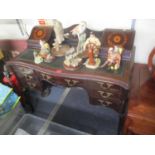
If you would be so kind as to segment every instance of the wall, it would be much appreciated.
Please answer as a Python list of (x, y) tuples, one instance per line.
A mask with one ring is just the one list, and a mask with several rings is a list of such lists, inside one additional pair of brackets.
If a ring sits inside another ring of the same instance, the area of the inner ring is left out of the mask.
[[(136, 34), (135, 41), (136, 51), (135, 62), (146, 63), (147, 63), (147, 59), (149, 54), (151, 50), (155, 45), (155, 20), (151, 19), (137, 19), (135, 25)], [(4, 20), (6, 19), (1, 19), (0, 22), (0, 38), (3, 39), (26, 39), (28, 38), (28, 34), (30, 34), (32, 27), (38, 24), (38, 20), (36, 19), (27, 19), (19, 20), (20, 24), (21, 25), (18, 25), (16, 20), (14, 19), (10, 19)], [(132, 20), (124, 19), (104, 19), (100, 20), (97, 18), (89, 18), (84, 20), (87, 22), (89, 28), (97, 30), (102, 30), (105, 28), (115, 28), (130, 29), (132, 24)], [(79, 23), (81, 20), (81, 16), (77, 16), (76, 18), (68, 19), (63, 18), (59, 18), (59, 19), (62, 23), (64, 27), (64, 28), (76, 23)]]
[(155, 19), (151, 19), (149, 20), (137, 20), (136, 23), (136, 28), (135, 26), (136, 31), (135, 44), (136, 48), (136, 52), (135, 61), (137, 62), (146, 63), (147, 61), (148, 56), (150, 52), (155, 45)]

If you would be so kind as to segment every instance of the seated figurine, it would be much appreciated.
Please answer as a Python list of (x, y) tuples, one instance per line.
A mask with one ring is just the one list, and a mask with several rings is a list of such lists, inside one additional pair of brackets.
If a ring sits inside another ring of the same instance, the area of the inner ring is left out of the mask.
[(71, 70), (72, 71), (77, 70), (80, 66), (80, 65), (82, 62), (82, 58), (78, 57), (78, 53), (76, 52), (75, 48), (71, 47), (73, 48), (69, 48), (71, 49), (66, 53), (64, 63), (64, 68), (67, 70)]
[(90, 36), (86, 41), (84, 45), (84, 51), (88, 52), (87, 53), (87, 56), (88, 58), (85, 64), (86, 67), (91, 69), (95, 69), (98, 68), (101, 62), (101, 61), (98, 57), (99, 50), (101, 46), (101, 42), (100, 41), (94, 34), (90, 34)]
[(34, 61), (37, 65), (38, 64), (42, 62), (48, 62), (49, 63), (53, 61), (54, 57), (51, 53), (50, 47), (48, 43), (44, 41), (40, 40), (40, 43), (41, 49), (42, 50), (38, 51), (35, 50), (33, 54), (34, 54)]
[(112, 47), (111, 46), (108, 50), (107, 60), (105, 62), (101, 67), (102, 68), (106, 66), (107, 66), (112, 70), (118, 70), (120, 67), (121, 57), (123, 50), (123, 48), (118, 46), (114, 46), (114, 48)]

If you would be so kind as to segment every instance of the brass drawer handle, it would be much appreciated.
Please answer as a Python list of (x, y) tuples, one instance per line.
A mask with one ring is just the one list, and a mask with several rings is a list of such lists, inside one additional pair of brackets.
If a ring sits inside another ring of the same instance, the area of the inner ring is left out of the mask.
[(25, 75), (26, 79), (28, 80), (32, 80), (33, 78), (33, 76), (29, 75)]
[(113, 103), (109, 101), (105, 101), (106, 105), (108, 105), (108, 106), (112, 104)]
[(65, 79), (65, 81), (66, 81), (68, 86), (71, 87), (75, 86), (79, 81), (70, 79)]
[(105, 100), (98, 99), (98, 102), (103, 105), (105, 106), (109, 106), (113, 103), (112, 102), (108, 101), (103, 101)]
[(108, 83), (106, 83), (107, 88), (111, 88), (113, 85), (114, 84)]
[(36, 84), (34, 83), (29, 82), (27, 83), (29, 87), (34, 88), (36, 87)]
[(108, 98), (113, 94), (109, 92), (99, 91), (98, 92), (101, 96), (103, 98)]
[(52, 78), (50, 76), (45, 74), (41, 74), (42, 78), (46, 80), (50, 80)]
[(114, 84), (108, 83), (98, 82), (98, 83), (102, 89), (108, 89), (106, 88), (110, 89), (113, 85)]
[(98, 98), (98, 102), (102, 104), (104, 104), (104, 101), (99, 99)]
[(35, 82), (34, 84), (33, 82), (31, 85), (32, 88), (35, 88), (36, 86)]

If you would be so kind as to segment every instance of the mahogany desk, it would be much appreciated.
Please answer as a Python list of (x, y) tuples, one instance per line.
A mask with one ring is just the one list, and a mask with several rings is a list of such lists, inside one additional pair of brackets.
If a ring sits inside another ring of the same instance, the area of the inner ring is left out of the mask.
[[(21, 86), (22, 90), (21, 95), (25, 90), (34, 89), (39, 91), (43, 94), (47, 94), (49, 86), (56, 85), (61, 85), (67, 87), (81, 87), (87, 91), (89, 98), (90, 104), (104, 106), (108, 107), (114, 110), (120, 114), (120, 127), (121, 129), (123, 120), (126, 110), (128, 98), (128, 93), (130, 89), (130, 81), (131, 77), (135, 51), (133, 46), (135, 31), (129, 30), (121, 30), (109, 29), (102, 31), (95, 31), (88, 29), (86, 31), (88, 37), (92, 31), (98, 37), (102, 44), (99, 56), (103, 63), (105, 60), (107, 52), (106, 48), (112, 45), (115, 45), (115, 39), (119, 37), (120, 39), (120, 44), (124, 46), (125, 50), (122, 55), (122, 60), (120, 69), (114, 72), (111, 71), (104, 68), (100, 68), (95, 70), (88, 69), (83, 65), (79, 70), (73, 71), (68, 71), (64, 69), (63, 65), (64, 57), (60, 57), (55, 59), (52, 63), (42, 63), (38, 65), (34, 63), (33, 49), (39, 49), (38, 40), (42, 39), (47, 41), (52, 46), (54, 35), (52, 27), (35, 27), (32, 31), (31, 35), (28, 41), (28, 45), (26, 50), (17, 57), (12, 60), (7, 62), (7, 66), (10, 71), (14, 72)], [(70, 35), (65, 41), (66, 44), (76, 47), (77, 43), (77, 38), (74, 38)], [(76, 25), (73, 25), (65, 30), (65, 33), (69, 32)], [(39, 31), (43, 32), (43, 36), (39, 39), (37, 35)], [(117, 41), (117, 45), (119, 44)]]
[(85, 89), (88, 93), (89, 98), (91, 103), (99, 104), (103, 106), (107, 106), (113, 109), (122, 114), (125, 110), (126, 104), (128, 97), (128, 91), (130, 87), (130, 80), (132, 69), (132, 64), (128, 61), (123, 61), (122, 67), (116, 73), (112, 73), (112, 72), (105, 69), (100, 69), (94, 70), (88, 69), (83, 66), (79, 70), (75, 71), (68, 71), (63, 68), (63, 62), (64, 58), (58, 58), (51, 63), (50, 64), (46, 63), (36, 64), (33, 61), (33, 52), (30, 48), (13, 60), (7, 62), (8, 68), (12, 70), (16, 75), (23, 89), (27, 88), (31, 89), (35, 89), (39, 91), (46, 89), (47, 83), (51, 85), (62, 85), (66, 87), (81, 87)]
[(128, 112), (125, 123), (124, 128), (124, 134), (155, 134), (155, 80), (154, 82), (151, 78), (151, 75), (148, 69), (147, 65), (141, 64), (136, 64), (135, 63), (132, 77), (131, 88), (130, 97), (128, 105)]

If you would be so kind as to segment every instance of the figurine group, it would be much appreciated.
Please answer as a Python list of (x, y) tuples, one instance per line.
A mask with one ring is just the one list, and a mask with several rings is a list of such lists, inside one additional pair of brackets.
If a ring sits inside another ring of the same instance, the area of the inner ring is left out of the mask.
[[(107, 66), (109, 69), (114, 70), (118, 70), (120, 67), (121, 57), (123, 50), (124, 49), (118, 46), (111, 47), (108, 49), (106, 61), (101, 65), (101, 60), (98, 56), (101, 49), (101, 42), (92, 32), (88, 38), (86, 38), (86, 30), (87, 26), (86, 22), (82, 22), (78, 25), (76, 26), (70, 31), (71, 35), (72, 35), (78, 38), (78, 42), (77, 47), (71, 47), (68, 45), (63, 44), (67, 35), (68, 34), (64, 34), (64, 32), (62, 24), (57, 20), (53, 20), (52, 23), (53, 28), (55, 33), (55, 39), (51, 49), (50, 46), (46, 41), (41, 40), (40, 43), (41, 48), (40, 51), (34, 51), (34, 62), (37, 64), (44, 62), (46, 62), (50, 63), (58, 56), (65, 56), (65, 59), (63, 63), (66, 70), (72, 70), (72, 71), (77, 69), (83, 64), (86, 66), (86, 68), (93, 69), (102, 68)], [(83, 53), (86, 53), (86, 57), (87, 57), (86, 61), (83, 63), (83, 56), (84, 58)]]
[(40, 40), (40, 44), (41, 48), (39, 52), (35, 50), (33, 53), (34, 57), (34, 62), (37, 64), (44, 62), (48, 62), (49, 63), (53, 61), (54, 57), (51, 52), (51, 50), (49, 44), (44, 41)]
[(101, 68), (107, 66), (112, 70), (118, 70), (120, 67), (121, 57), (123, 50), (123, 48), (116, 46), (109, 48), (108, 52), (107, 59), (103, 65), (102, 64)]

